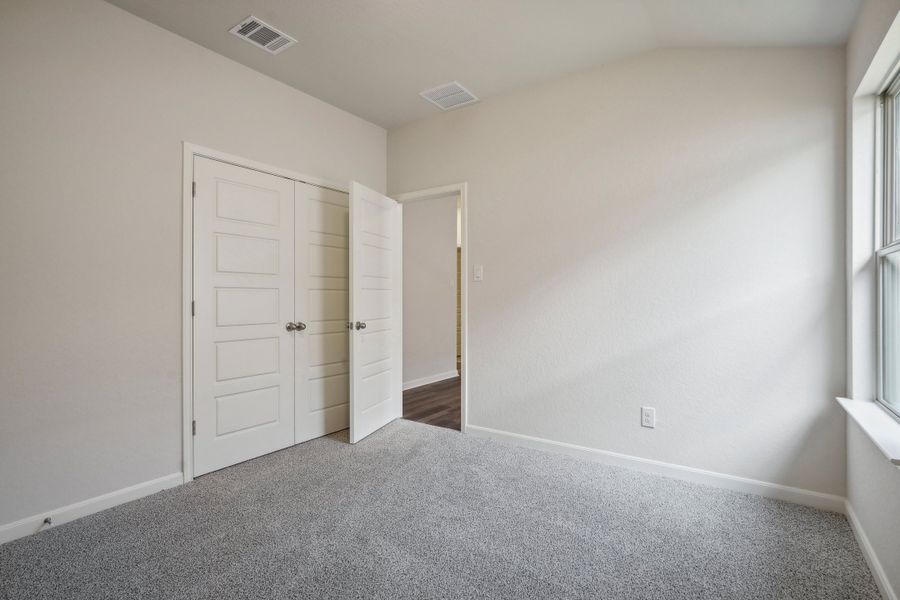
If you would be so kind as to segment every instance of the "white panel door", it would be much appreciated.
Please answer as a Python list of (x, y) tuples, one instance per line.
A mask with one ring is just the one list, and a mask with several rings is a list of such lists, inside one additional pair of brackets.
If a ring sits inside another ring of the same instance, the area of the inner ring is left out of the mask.
[(402, 417), (402, 209), (399, 203), (353, 181), (350, 194), (350, 314), (353, 325), (350, 340), (351, 385), (350, 390), (350, 441), (354, 444), (394, 419)]
[(196, 156), (194, 163), (195, 194), (194, 203), (194, 401), (194, 473), (199, 475), (291, 445), (294, 441), (294, 336), (286, 327), (294, 315), (294, 183), (287, 179)]
[(307, 184), (295, 182), (296, 237), (295, 242), (296, 299), (295, 316), (307, 326), (296, 338), (295, 442), (299, 443), (347, 428), (349, 421), (349, 335), (347, 324), (349, 319), (348, 274), (349, 261), (348, 194)]

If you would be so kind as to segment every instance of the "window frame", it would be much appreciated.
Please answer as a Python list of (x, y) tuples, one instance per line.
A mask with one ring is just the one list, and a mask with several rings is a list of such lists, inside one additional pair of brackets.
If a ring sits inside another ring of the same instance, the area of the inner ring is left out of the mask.
[(900, 420), (900, 405), (895, 406), (885, 400), (884, 391), (884, 307), (883, 303), (884, 281), (884, 266), (888, 258), (900, 252), (900, 223), (896, 218), (896, 213), (900, 211), (900, 197), (895, 186), (895, 180), (900, 174), (894, 172), (894, 158), (898, 150), (897, 145), (900, 140), (900, 122), (895, 122), (897, 109), (900, 104), (900, 73), (896, 73), (878, 97), (879, 109), (876, 113), (876, 187), (876, 217), (880, 222), (876, 223), (876, 241), (875, 262), (877, 289), (876, 293), (877, 305), (876, 313), (877, 317), (877, 363), (876, 370), (877, 388), (876, 401), (893, 417)]

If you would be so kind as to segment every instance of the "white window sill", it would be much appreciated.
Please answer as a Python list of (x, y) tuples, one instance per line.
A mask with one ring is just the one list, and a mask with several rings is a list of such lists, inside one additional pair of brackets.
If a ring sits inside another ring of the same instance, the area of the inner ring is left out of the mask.
[(839, 397), (838, 402), (889, 460), (894, 464), (900, 466), (900, 421), (896, 420), (883, 408), (874, 401), (853, 400)]

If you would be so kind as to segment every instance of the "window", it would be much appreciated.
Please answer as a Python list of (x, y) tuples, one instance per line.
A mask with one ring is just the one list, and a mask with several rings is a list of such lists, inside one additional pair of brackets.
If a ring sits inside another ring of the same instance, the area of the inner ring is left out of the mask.
[(879, 348), (878, 357), (879, 401), (896, 415), (900, 417), (900, 75), (893, 80), (881, 98), (882, 110), (882, 180), (881, 239), (877, 253), (879, 295)]

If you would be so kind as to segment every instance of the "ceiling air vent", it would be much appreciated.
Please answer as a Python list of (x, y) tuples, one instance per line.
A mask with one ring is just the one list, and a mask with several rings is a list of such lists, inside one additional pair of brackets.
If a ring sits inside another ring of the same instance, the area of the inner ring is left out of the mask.
[(231, 33), (274, 55), (297, 43), (298, 41), (251, 15), (230, 30)]
[(476, 102), (479, 99), (457, 82), (450, 82), (419, 93), (421, 96), (445, 111), (453, 109)]

